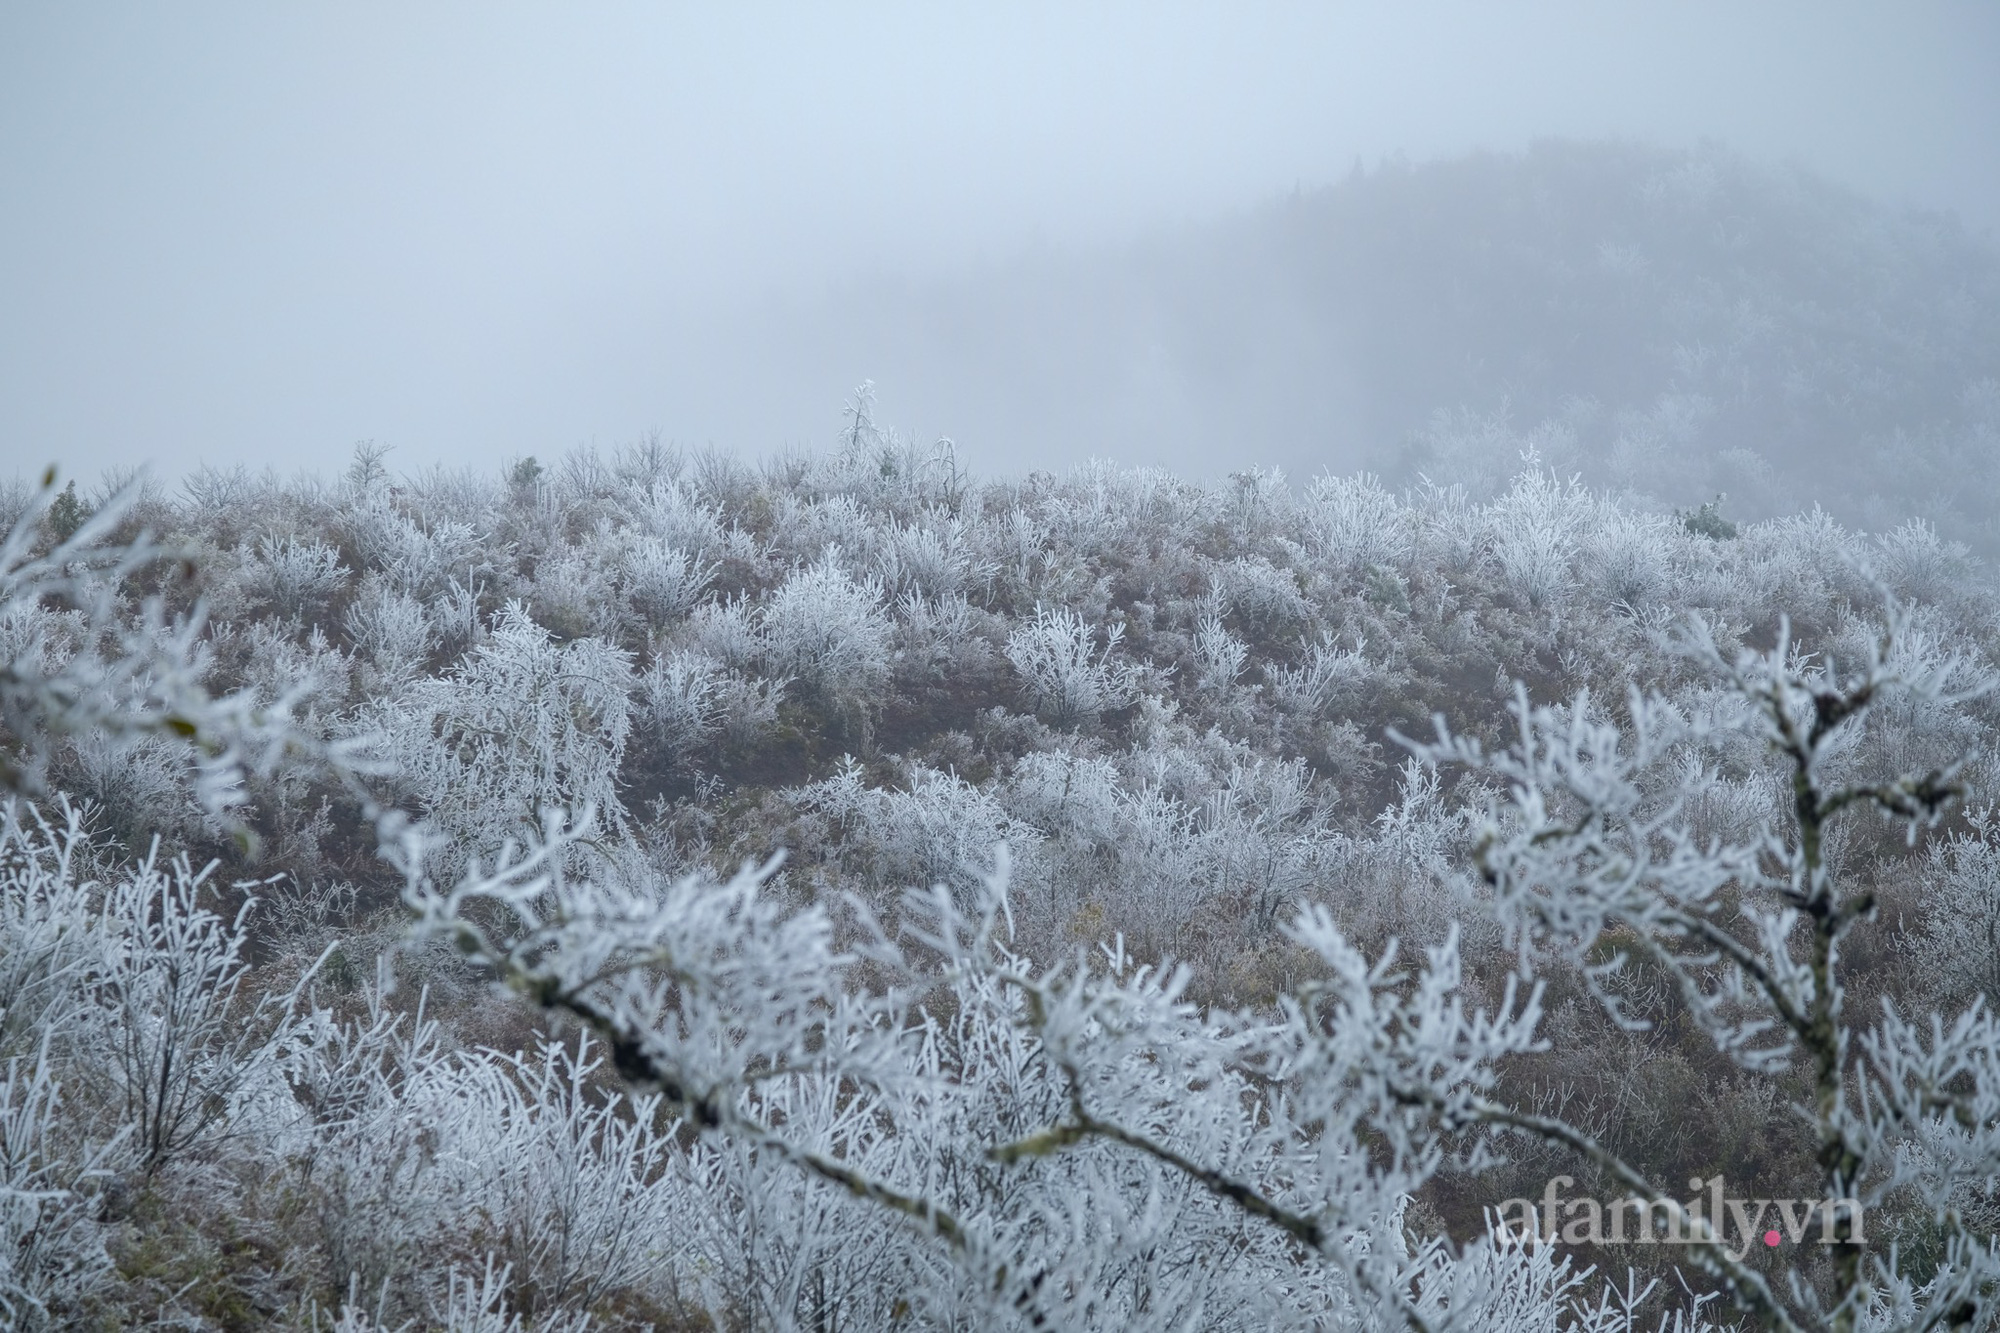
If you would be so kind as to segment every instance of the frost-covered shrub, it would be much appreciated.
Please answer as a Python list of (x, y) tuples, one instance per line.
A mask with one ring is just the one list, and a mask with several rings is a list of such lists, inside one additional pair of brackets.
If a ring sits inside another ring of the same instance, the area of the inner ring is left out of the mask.
[(260, 697), (255, 687), (216, 699), (206, 685), (212, 662), (200, 616), (170, 617), (165, 595), (129, 596), (128, 582), (161, 566), (167, 551), (146, 539), (113, 541), (113, 534), (135, 496), (131, 491), (109, 498), (65, 540), (43, 552), (39, 520), (55, 494), (52, 469), (33, 502), (0, 544), (0, 735), (0, 796), (44, 794), (50, 759), (65, 737), (170, 737), (187, 745), (192, 795), (205, 817), (249, 844), (256, 840), (242, 819), (246, 770), (270, 774), (283, 758), (292, 772), (351, 782), (357, 775), (352, 750), (294, 725), (288, 710), (295, 693)]
[(241, 577), (248, 591), (281, 618), (305, 618), (317, 613), (327, 600), (343, 589), (351, 573), (341, 564), (338, 551), (323, 543), (285, 538), (260, 537), (254, 555)]
[(88, 880), (91, 863), (83, 812), (67, 802), (47, 813), (25, 806), (14, 806), (0, 820), (0, 871), (8, 890), (0, 896), (0, 1059), (31, 1056), (45, 1038), (66, 1046), (77, 1041), (87, 1008), (77, 987), (95, 959), (94, 932), (88, 928), (96, 889)]
[(1571, 561), (1575, 553), (1577, 537), (1586, 520), (1588, 496), (1573, 480), (1567, 485), (1535, 469), (1521, 474), (1507, 493), (1494, 503), (1491, 520), (1494, 532), (1493, 555), (1509, 585), (1539, 608), (1560, 601), (1572, 586)]
[(994, 850), (1005, 843), (1027, 853), (1038, 839), (1034, 830), (1011, 820), (991, 793), (979, 790), (957, 775), (917, 765), (910, 770), (906, 789), (870, 788), (851, 759), (835, 775), (801, 789), (796, 800), (828, 825), (828, 841), (842, 859), (858, 863), (873, 887), (896, 890), (944, 885), (966, 894), (990, 873)]
[(1199, 873), (1195, 884), (1213, 898), (1240, 905), (1252, 920), (1270, 927), (1281, 914), (1289, 914), (1324, 877), (1327, 864), (1345, 842), (1332, 829), (1304, 761), (1260, 761), (1230, 770), (1226, 785), (1200, 808), (1195, 826)]
[(283, 627), (266, 620), (253, 623), (243, 635), (245, 663), (242, 673), (244, 687), (263, 703), (283, 702), (296, 714), (336, 712), (346, 703), (351, 686), (352, 666), (350, 659), (331, 644), (323, 628), (315, 624), (302, 639), (285, 632)]
[(0, 1314), (12, 1328), (56, 1329), (83, 1313), (86, 1301), (112, 1277), (94, 1194), (109, 1174), (130, 1161), (120, 1130), (65, 1090), (64, 1058), (101, 1052), (101, 1021), (88, 993), (90, 975), (100, 959), (103, 934), (93, 886), (82, 879), (89, 852), (74, 808), (50, 813), (63, 821), (17, 806), (0, 819)]
[(644, 536), (659, 541), (665, 550), (688, 552), (695, 560), (712, 559), (725, 547), (726, 539), (721, 510), (674, 479), (656, 480), (637, 493), (627, 492), (624, 502), (634, 527)]
[(491, 566), (475, 528), (461, 519), (439, 519), (424, 525), (411, 520), (383, 499), (376, 498), (345, 512), (344, 518), (353, 543), (372, 569), (379, 570), (394, 588), (430, 603), (447, 593), (454, 582), (469, 586)]
[(90, 1299), (107, 1287), (114, 1270), (92, 1196), (118, 1146), (115, 1141), (93, 1145), (61, 1127), (67, 1110), (49, 1049), (53, 1033), (44, 1033), (41, 1045), (30, 1054), (10, 1056), (0, 1066), (0, 1319), (19, 1333), (33, 1333), (70, 1326), (88, 1311)]
[(1603, 506), (1578, 544), (1580, 566), (1604, 603), (1638, 609), (1657, 604), (1671, 591), (1673, 575), (1673, 547), (1671, 527), (1658, 516), (1630, 514), (1617, 507)]
[[(585, 1333), (595, 1325), (588, 1314), (558, 1315), (532, 1320), (508, 1308), (512, 1270), (489, 1259), (478, 1274), (450, 1268), (441, 1297), (425, 1302), (426, 1327), (445, 1333)], [(395, 1321), (385, 1314), (392, 1295), (386, 1287), (366, 1296), (357, 1277), (349, 1283), (346, 1299), (341, 1302), (332, 1321), (323, 1325), (327, 1333), (407, 1333), (414, 1321)], [(322, 1326), (315, 1316), (313, 1331), (319, 1333)]]
[(371, 572), (344, 616), (344, 626), (354, 649), (371, 666), (373, 692), (393, 696), (415, 680), (441, 643), (425, 605), (416, 598), (393, 588)]
[(1393, 939), (1431, 947), (1453, 930), (1458, 929), (1470, 955), (1493, 943), (1490, 924), (1476, 919), (1460, 922), (1455, 858), (1472, 813), (1445, 800), (1439, 773), (1411, 757), (1400, 769), (1397, 799), (1378, 812), (1367, 835), (1346, 839), (1325, 838), (1324, 863), (1317, 887), (1329, 898), (1357, 941), (1380, 947)]
[(0, 530), (12, 531), (26, 513), (36, 505), (36, 490), (25, 477), (17, 475), (0, 482)]
[(564, 638), (594, 636), (615, 642), (622, 624), (615, 584), (605, 577), (603, 553), (589, 547), (564, 545), (546, 552), (536, 563), (534, 577), (526, 591), (526, 604), (534, 620)]
[(655, 627), (684, 618), (701, 599), (715, 572), (714, 565), (701, 563), (698, 556), (686, 550), (668, 545), (664, 538), (649, 536), (636, 541), (622, 553), (617, 576), (620, 592), (648, 627)]
[(1093, 903), (1098, 912), (1110, 911), (1133, 941), (1186, 956), (1197, 948), (1197, 934), (1214, 930), (1216, 916), (1235, 921), (1267, 919), (1323, 882), (1341, 841), (1330, 826), (1323, 797), (1302, 761), (1230, 764), (1198, 791), (1138, 753), (1125, 759), (1129, 774), (1110, 760), (1041, 753), (1024, 757), (1002, 792), (1002, 802), (1015, 827), (1036, 834), (1036, 850), (1016, 872), (1024, 904), (1048, 924), (1065, 925), (1068, 915)]
[(767, 640), (750, 602), (741, 596), (706, 602), (698, 607), (680, 635), (692, 650), (729, 670), (747, 670), (764, 654)]
[(246, 972), (244, 918), (255, 902), (248, 899), (232, 922), (197, 905), (213, 866), (197, 871), (184, 858), (163, 866), (151, 855), (122, 874), (106, 891), (96, 919), (102, 942), (93, 967), (88, 1042), (103, 1041), (85, 1081), (96, 1084), (139, 1167), (150, 1173), (208, 1147), (226, 1133), (243, 1100), (265, 1094), (276, 1076), (279, 1057), (298, 1027), (297, 996), (271, 992), (237, 1001)]
[(683, 736), (687, 746), (699, 745), (706, 717), (734, 747), (753, 746), (773, 729), (789, 680), (757, 675), (769, 642), (753, 605), (745, 596), (704, 602), (662, 645), (642, 682), (643, 706), (650, 709), (662, 740), (671, 746), (675, 735)]
[(720, 724), (723, 712), (721, 695), (722, 671), (710, 660), (690, 652), (674, 652), (655, 657), (639, 681), (641, 709), (666, 754), (679, 757), (703, 744)]
[(1739, 595), (1759, 600), (1768, 606), (1803, 607), (1824, 605), (1841, 597), (1866, 605), (1874, 595), (1864, 570), (1868, 562), (1850, 534), (1818, 505), (1809, 513), (1778, 518), (1746, 529), (1739, 541), (1744, 558)]
[(87, 800), (100, 810), (117, 812), (123, 833), (135, 837), (154, 834), (184, 838), (199, 832), (203, 826), (202, 811), (189, 794), (190, 762), (184, 746), (173, 739), (154, 735), (121, 736), (96, 731), (73, 739), (62, 771), (71, 795)]
[(435, 1128), (451, 1137), (438, 1147), (475, 1242), (508, 1267), (510, 1304), (545, 1315), (586, 1311), (611, 1291), (644, 1289), (681, 1256), (687, 1242), (677, 1221), (685, 1205), (670, 1124), (662, 1122), (657, 1095), (632, 1101), (599, 1091), (590, 1080), (604, 1059), (584, 1037), (569, 1045), (547, 1041), (528, 1057), (462, 1059), (454, 1073), (460, 1116)]
[(348, 1288), (350, 1307), (359, 1312), (358, 1294), (366, 1291), (371, 1314), (393, 1325), (418, 1310), (439, 1275), (426, 1269), (425, 1257), (453, 1237), (465, 1201), (448, 1187), (458, 1144), (451, 1132), (471, 1107), (460, 1093), (464, 1064), (455, 1060), (435, 1018), (391, 1013), (371, 991), (364, 1012), (343, 1021), (323, 1009), (311, 1014), (306, 1037), (289, 1052), (283, 1071), (297, 1111), (274, 1143), (297, 1165), (310, 1187), (301, 1200), (310, 1221), (306, 1235), (321, 1254), (334, 1288)]
[(1225, 697), (1236, 688), (1237, 679), (1243, 672), (1249, 653), (1248, 646), (1228, 631), (1213, 612), (1203, 615), (1198, 622), (1193, 638), (1195, 687), (1199, 691)]
[(829, 563), (858, 578), (870, 578), (871, 554), (884, 538), (874, 517), (849, 493), (809, 498), (781, 493), (772, 536), (772, 547), (789, 564)]
[(1059, 547), (1068, 548), (1079, 562), (1112, 554), (1124, 535), (1122, 516), (1128, 486), (1149, 488), (1150, 477), (1145, 474), (1123, 475), (1106, 459), (1091, 459), (1064, 477), (1045, 499), (1044, 511), (1050, 533)]
[(1440, 483), (1428, 478), (1413, 493), (1416, 559), (1452, 578), (1465, 578), (1477, 570), (1492, 546), (1492, 534), (1486, 517), (1472, 499), (1464, 482)]
[[(424, 468), (401, 478), (407, 501), (414, 510), (435, 519), (444, 519), (477, 525), (486, 521), (494, 509), (506, 502), (505, 478), (485, 468), (473, 466), (454, 467), (439, 465)], [(369, 498), (390, 489), (387, 470), (382, 461), (388, 450), (378, 450), (374, 467), (378, 470), (373, 480), (365, 479), (367, 465), (362, 451), (369, 446), (357, 445), (356, 463), (350, 465), (347, 480)], [(357, 479), (356, 464), (365, 474)]]
[(1903, 596), (1918, 601), (1935, 603), (1953, 600), (1962, 595), (1973, 573), (1969, 550), (1963, 543), (1942, 541), (1933, 526), (1915, 518), (1878, 539), (1880, 576)]
[(1370, 565), (1396, 566), (1406, 557), (1409, 549), (1404, 510), (1373, 476), (1363, 474), (1351, 477), (1321, 476), (1309, 486), (1301, 503), (1308, 550), (1338, 571), (1355, 571)]
[(1031, 600), (1040, 580), (1049, 574), (1054, 560), (1051, 535), (1045, 522), (1028, 505), (1016, 504), (1007, 507), (980, 526), (976, 535), (982, 539), (982, 551), (995, 567), (998, 580), (1016, 596), (1027, 595)]
[(1315, 608), (1301, 589), (1293, 569), (1276, 567), (1268, 558), (1258, 556), (1235, 558), (1213, 569), (1212, 576), (1216, 596), (1258, 635), (1268, 635), (1311, 620)]
[(246, 988), (244, 908), (230, 920), (202, 906), (212, 871), (154, 854), (132, 865), (104, 861), (93, 853), (74, 807), (43, 811), (17, 804), (0, 814), (0, 1173), (0, 1309), (12, 1329), (64, 1328), (86, 1324), (119, 1277), (106, 1253), (122, 1198), (172, 1177), (201, 1178), (226, 1169), (234, 1152), (260, 1153), (255, 1130), (268, 1108), (286, 1103), (281, 1068), (308, 1030), (296, 991)]
[(1783, 795), (1776, 774), (1759, 768), (1738, 776), (1726, 775), (1710, 762), (1692, 754), (1683, 757), (1677, 772), (1683, 817), (1690, 832), (1699, 840), (1745, 841), (1777, 815)]
[(871, 706), (889, 679), (892, 623), (883, 610), (880, 584), (856, 581), (829, 556), (793, 573), (764, 603), (760, 611), (767, 658), (775, 673), (796, 681), (802, 692), (846, 708)]
[(1990, 806), (1968, 815), (1969, 830), (1932, 841), (1919, 868), (1926, 914), (1916, 952), (1920, 961), (1916, 964), (1928, 996), (1955, 1009), (1982, 997), (1989, 1010), (2000, 1011), (2000, 821)]
[(722, 733), (733, 746), (750, 748), (770, 734), (776, 726), (779, 706), (785, 698), (787, 681), (756, 677), (732, 672), (718, 683), (716, 695), (717, 710), (722, 720)]
[(876, 563), (885, 586), (941, 600), (959, 596), (987, 583), (996, 571), (992, 563), (976, 558), (968, 543), (965, 523), (955, 515), (931, 513), (922, 524), (895, 527), (889, 531)]
[(496, 846), (538, 826), (543, 808), (596, 808), (611, 828), (622, 828), (625, 815), (618, 793), (618, 770), (630, 732), (630, 695), (634, 683), (629, 654), (591, 637), (560, 645), (516, 603), (510, 603), (492, 628), (491, 636), (446, 677), (421, 681), (400, 700), (385, 704), (375, 719), (406, 786), (456, 856)]
[(1366, 640), (1358, 641), (1353, 651), (1343, 650), (1328, 630), (1315, 642), (1300, 641), (1301, 661), (1294, 667), (1273, 664), (1264, 670), (1273, 697), (1282, 709), (1307, 717), (1318, 718), (1333, 704), (1361, 686), (1373, 672), (1365, 656)]
[(963, 595), (932, 598), (914, 589), (896, 599), (893, 609), (896, 617), (897, 669), (902, 673), (920, 677), (942, 678), (989, 654), (990, 648), (978, 631), (980, 618)]
[(1124, 626), (1110, 625), (1100, 647), (1092, 626), (1078, 613), (1064, 606), (1042, 609), (1008, 636), (1005, 654), (1021, 677), (1028, 699), (1059, 725), (1091, 720), (1108, 711), (1126, 706), (1137, 693), (1137, 671), (1118, 653)]

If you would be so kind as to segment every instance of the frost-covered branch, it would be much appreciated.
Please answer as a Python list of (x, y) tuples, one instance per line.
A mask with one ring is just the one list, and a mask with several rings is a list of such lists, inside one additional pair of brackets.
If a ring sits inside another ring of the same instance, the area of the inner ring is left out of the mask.
[[(907, 1215), (957, 1248), (967, 1244), (966, 1231), (948, 1210), (864, 1175), (845, 1162), (795, 1143), (756, 1115), (754, 1088), (765, 1079), (817, 1072), (852, 1078), (895, 1072), (869, 1055), (891, 1010), (853, 998), (843, 981), (853, 957), (833, 950), (830, 921), (818, 910), (784, 917), (760, 890), (778, 867), (775, 860), (716, 886), (694, 877), (653, 892), (564, 876), (560, 854), (590, 831), (589, 813), (571, 826), (551, 815), (540, 842), (526, 850), (508, 849), (489, 872), (474, 864), (451, 890), (439, 893), (423, 878), (421, 844), (414, 836), (403, 847), (418, 938), (447, 937), (462, 955), (537, 1005), (579, 1019), (605, 1040), (613, 1066), (633, 1084), (656, 1090), (701, 1129), (720, 1131), (777, 1154), (852, 1194)], [(468, 918), (467, 908), (483, 900), (507, 911), (518, 928), (497, 940)]]
[[(1974, 1055), (1990, 1022), (1976, 1012), (1920, 1043), (1889, 1007), (1879, 1027), (1860, 1031), (1846, 1019), (1838, 965), (1841, 940), (1875, 909), (1872, 894), (1843, 888), (1830, 872), (1825, 847), (1831, 820), (1864, 803), (1916, 830), (1934, 825), (1962, 794), (1950, 768), (1878, 781), (1829, 782), (1844, 736), (1888, 697), (1948, 706), (1979, 696), (1994, 682), (1961, 657), (1918, 659), (1900, 649), (1909, 618), (1891, 601), (1884, 630), (1851, 676), (1794, 656), (1783, 621), (1773, 649), (1726, 658), (1699, 622), (1684, 651), (1749, 706), (1696, 718), (1633, 689), (1623, 729), (1601, 716), (1586, 693), (1565, 708), (1533, 707), (1516, 691), (1517, 745), (1494, 756), (1440, 725), (1437, 742), (1411, 747), (1429, 763), (1457, 763), (1500, 780), (1507, 796), (1490, 811), (1475, 861), (1524, 972), (1553, 955), (1579, 974), (1615, 1019), (1635, 1024), (1605, 983), (1637, 955), (1664, 972), (1712, 1045), (1752, 1073), (1777, 1078), (1801, 1055), (1811, 1068), (1813, 1123), (1833, 1245), (1834, 1289), (1824, 1316), (1833, 1328), (1929, 1326), (1937, 1317), (1889, 1261), (1863, 1251), (1862, 1208), (1921, 1178), (1959, 1256), (1981, 1269), (1980, 1242), (1950, 1210), (1952, 1191), (1978, 1178), (2000, 1147), (2000, 1117), (1977, 1118), (2000, 1093), (1994, 1071)], [(1760, 738), (1786, 768), (1794, 822), (1789, 838), (1765, 828), (1742, 842), (1692, 840), (1681, 812), (1709, 777), (1690, 757), (1743, 734)], [(1557, 1141), (1639, 1194), (1676, 1209), (1669, 1196), (1578, 1127), (1480, 1098), (1453, 1112)], [(1696, 1249), (1762, 1319), (1786, 1328), (1817, 1317), (1808, 1292), (1795, 1287), (1790, 1308), (1719, 1245)], [(1952, 1168), (1911, 1171), (1909, 1153)], [(1940, 1155), (1925, 1146), (1966, 1139)], [(1938, 1279), (1955, 1290), (1962, 1274)]]
[(57, 496), (52, 468), (0, 545), (0, 793), (43, 797), (52, 748), (63, 738), (160, 736), (187, 743), (195, 771), (194, 796), (203, 811), (248, 844), (255, 838), (241, 818), (246, 775), (268, 778), (282, 767), (314, 767), (346, 784), (372, 809), (359, 780), (376, 771), (359, 740), (324, 742), (296, 725), (290, 714), (298, 694), (267, 702), (248, 690), (215, 698), (204, 685), (207, 663), (202, 610), (172, 621), (160, 595), (137, 596), (131, 587), (140, 574), (170, 565), (180, 554), (145, 534), (127, 539), (117, 535), (137, 496), (136, 486), (127, 486), (59, 540), (48, 541), (44, 520)]

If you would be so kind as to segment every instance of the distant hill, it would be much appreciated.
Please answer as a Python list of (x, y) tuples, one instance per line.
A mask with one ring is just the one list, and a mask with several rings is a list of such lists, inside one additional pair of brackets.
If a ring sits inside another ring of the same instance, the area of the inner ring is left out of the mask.
[[(1297, 474), (1369, 466), (1400, 482), (1428, 473), (1500, 487), (1532, 447), (1552, 466), (1654, 506), (1690, 508), (1725, 492), (1724, 513), (1748, 519), (1824, 506), (1844, 521), (1880, 531), (1917, 516), (1989, 553), (2000, 551), (2000, 267), (1993, 245), (1948, 217), (1894, 213), (1799, 170), (1758, 165), (1712, 146), (1684, 152), (1622, 143), (1546, 142), (1524, 153), (1381, 167), (1227, 221), (1092, 255), (1039, 251), (939, 283), (879, 286), (837, 297), (842, 342), (865, 353), (900, 417), (965, 426), (1034, 458), (1096, 454), (1218, 471), (1260, 462)], [(978, 449), (979, 466), (1005, 466)]]

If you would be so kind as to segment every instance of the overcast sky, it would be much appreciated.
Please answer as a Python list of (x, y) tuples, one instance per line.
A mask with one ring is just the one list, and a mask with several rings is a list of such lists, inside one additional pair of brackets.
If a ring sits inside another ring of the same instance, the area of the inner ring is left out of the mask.
[[(809, 299), (866, 275), (921, 276), (1036, 246), (1082, 246), (1225, 213), (1343, 177), (1354, 161), (1524, 147), (1535, 136), (1637, 136), (1677, 145), (1712, 135), (1753, 156), (1791, 159), (1895, 202), (1956, 211), (1977, 230), (2000, 222), (2000, 5), (1898, 3), (1253, 4), (1079, 3), (980, 5), (43, 4), (12, 0), (0, 21), (0, 473), (60, 461), (73, 476), (147, 460), (169, 476), (202, 461), (337, 470), (360, 438), (393, 444), (395, 464), (475, 463), (662, 434), (756, 452), (832, 439), (843, 389), (872, 371), (832, 350), (781, 389), (761, 377), (753, 312)], [(1032, 441), (980, 440), (977, 420), (909, 423), (961, 435), (982, 472), (1035, 458)], [(1149, 461), (1137, 439), (1111, 448), (1127, 461)], [(881, 385), (885, 414), (895, 419), (896, 385)]]

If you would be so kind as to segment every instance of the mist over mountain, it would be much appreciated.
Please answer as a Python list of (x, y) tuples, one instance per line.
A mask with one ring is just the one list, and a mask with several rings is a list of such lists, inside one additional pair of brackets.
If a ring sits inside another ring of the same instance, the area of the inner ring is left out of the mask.
[(1403, 484), (1428, 474), (1489, 493), (1518, 471), (1523, 453), (1648, 506), (1689, 508), (1725, 494), (1724, 512), (1752, 519), (1824, 507), (1845, 522), (1883, 531), (1915, 516), (1987, 552), (2000, 544), (2000, 268), (1992, 242), (1945, 215), (1894, 212), (1797, 168), (1758, 164), (1713, 145), (1681, 150), (1627, 143), (1546, 141), (1521, 154), (1478, 154), (1417, 165), (1392, 162), (1228, 219), (1092, 252), (1038, 249), (947, 278), (871, 280), (784, 312), (770, 337), (776, 361), (866, 367), (897, 417), (958, 434), (979, 467), (1049, 466), (1096, 455), (1214, 474), (1249, 465), (1280, 466), (1296, 477), (1368, 466)]

